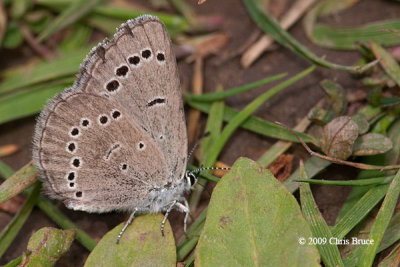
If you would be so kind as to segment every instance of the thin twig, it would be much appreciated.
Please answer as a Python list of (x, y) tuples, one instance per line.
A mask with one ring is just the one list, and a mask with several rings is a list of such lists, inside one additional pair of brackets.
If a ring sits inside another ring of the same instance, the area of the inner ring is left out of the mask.
[(277, 124), (285, 128), (291, 132), (299, 141), (311, 156), (315, 156), (320, 158), (331, 162), (336, 164), (345, 165), (361, 169), (372, 170), (378, 170), (382, 171), (387, 170), (400, 169), (400, 165), (392, 165), (386, 166), (374, 165), (359, 163), (352, 162), (339, 159), (323, 155), (312, 150), (311, 149), (294, 131), (285, 125), (279, 122), (274, 122)]
[(54, 57), (50, 51), (43, 45), (42, 45), (35, 39), (30, 30), (25, 23), (21, 22), (18, 23), (20, 24), (18, 24), (22, 34), (27, 42), (32, 48), (35, 52), (48, 61), (50, 61), (54, 59)]

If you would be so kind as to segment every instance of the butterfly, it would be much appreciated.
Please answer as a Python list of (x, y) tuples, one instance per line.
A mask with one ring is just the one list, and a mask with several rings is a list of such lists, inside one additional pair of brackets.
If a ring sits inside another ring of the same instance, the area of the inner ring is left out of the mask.
[(137, 212), (151, 213), (166, 212), (161, 228), (162, 233), (169, 212), (174, 208), (185, 213), (185, 229), (190, 207), (183, 195), (198, 181), (195, 173), (186, 171), (187, 159), (187, 133), (178, 71), (176, 61), (165, 25), (156, 16), (144, 15), (121, 25), (111, 40), (105, 40), (95, 47), (81, 65), (79, 75), (73, 86), (56, 95), (45, 107), (38, 118), (35, 130), (33, 152), (34, 163), (38, 170), (46, 192), (51, 198), (63, 200), (69, 209), (100, 213), (117, 210), (122, 211), (130, 211), (131, 215), (120, 234), (118, 240)]

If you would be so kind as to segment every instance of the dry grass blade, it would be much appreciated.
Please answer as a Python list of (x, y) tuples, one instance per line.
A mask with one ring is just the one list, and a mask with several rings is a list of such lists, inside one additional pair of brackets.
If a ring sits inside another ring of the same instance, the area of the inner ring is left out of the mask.
[[(247, 49), (241, 58), (241, 63), (242, 67), (247, 68), (256, 60), (260, 57), (261, 54), (265, 51), (273, 44), (274, 40), (271, 36), (267, 35), (263, 35), (259, 40)], [(283, 29), (287, 29), (293, 25), (304, 13), (311, 6), (317, 1), (315, 0), (297, 0), (291, 7), (283, 16), (280, 21), (281, 26)]]

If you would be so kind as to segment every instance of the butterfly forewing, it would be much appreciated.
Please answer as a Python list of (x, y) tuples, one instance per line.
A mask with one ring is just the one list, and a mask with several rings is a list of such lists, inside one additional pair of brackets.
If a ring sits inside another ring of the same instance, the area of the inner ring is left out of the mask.
[(97, 47), (83, 65), (86, 71), (81, 81), (83, 91), (105, 96), (123, 106), (135, 121), (154, 141), (160, 149), (166, 162), (168, 174), (164, 181), (181, 179), (185, 171), (187, 154), (187, 138), (179, 80), (176, 62), (171, 47), (171, 43), (164, 25), (158, 18), (146, 16), (139, 19), (129, 21), (121, 27), (112, 40), (105, 42)]

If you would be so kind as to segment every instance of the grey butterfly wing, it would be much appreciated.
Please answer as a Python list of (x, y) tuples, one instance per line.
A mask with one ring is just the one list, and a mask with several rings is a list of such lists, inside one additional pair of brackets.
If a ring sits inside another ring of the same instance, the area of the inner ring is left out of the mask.
[(63, 199), (68, 208), (93, 212), (103, 212), (113, 210), (128, 210), (139, 206), (147, 197), (152, 184), (162, 184), (166, 174), (166, 163), (160, 150), (146, 132), (133, 120), (125, 109), (117, 103), (100, 96), (68, 91), (55, 97), (42, 113), (37, 126), (34, 144), (34, 157), (36, 165), (39, 169), (48, 191), (53, 198)]
[(105, 41), (95, 48), (82, 67), (82, 75), (78, 82), (76, 87), (87, 93), (103, 95), (125, 107), (127, 112), (135, 121), (154, 141), (160, 149), (166, 163), (168, 173), (164, 178), (164, 183), (159, 185), (166, 184), (168, 179), (178, 180), (182, 178), (186, 170), (187, 152), (187, 136), (177, 67), (176, 62), (171, 46), (171, 42), (164, 25), (158, 18), (146, 15), (123, 24), (111, 41)]

